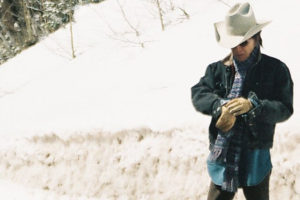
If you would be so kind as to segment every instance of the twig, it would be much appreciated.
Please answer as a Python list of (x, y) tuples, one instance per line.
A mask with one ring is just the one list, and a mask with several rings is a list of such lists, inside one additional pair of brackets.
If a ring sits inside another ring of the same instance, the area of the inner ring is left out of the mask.
[(141, 42), (136, 42), (131, 40), (120, 38), (122, 37), (117, 37), (110, 35), (106, 35), (111, 39), (125, 43), (135, 44), (137, 46), (141, 46), (143, 44), (143, 47), (145, 43), (155, 42), (153, 41), (155, 40), (149, 41), (151, 40), (147, 41), (143, 41), (143, 42), (141, 45)]
[(156, 5), (158, 9), (159, 16), (162, 30), (163, 32), (165, 29), (165, 27), (164, 23), (162, 10), (160, 4), (160, 0), (156, 0)]
[(120, 0), (117, 0), (117, 2), (120, 8), (122, 15), (126, 22), (132, 30), (134, 30), (136, 34), (136, 36), (139, 36), (140, 34), (138, 30), (132, 25), (126, 15), (124, 10), (119, 1)]
[(1, 19), (2, 21), (5, 16), (8, 11), (9, 13), (11, 6), (12, 8), (13, 3), (10, 4), (10, 5), (5, 11), (2, 15)]
[(179, 7), (179, 8), (183, 13), (186, 17), (188, 19), (190, 19), (190, 16), (183, 8)]
[(135, 34), (139, 41), (140, 46), (143, 48), (145, 47), (144, 44), (145, 43), (141, 41), (140, 37), (140, 33), (137, 28), (132, 25), (127, 17), (125, 12), (122, 6), (119, 1), (120, 0), (117, 0), (117, 2), (119, 6), (123, 17), (128, 25), (135, 33)]
[(219, 1), (229, 7), (231, 7), (231, 5), (230, 5), (223, 0), (219, 0)]

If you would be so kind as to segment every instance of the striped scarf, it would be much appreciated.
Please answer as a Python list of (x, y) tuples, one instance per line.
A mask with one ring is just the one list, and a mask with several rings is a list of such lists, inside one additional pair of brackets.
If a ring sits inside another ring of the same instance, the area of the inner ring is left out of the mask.
[[(223, 181), (222, 186), (222, 190), (230, 192), (236, 192), (239, 185), (238, 174), (239, 176), (239, 165), (240, 157), (242, 149), (242, 127), (238, 126), (236, 122), (233, 128), (229, 131), (225, 133), (219, 130), (215, 143), (212, 148), (210, 155), (208, 159), (212, 162), (223, 164), (225, 164), (225, 168)], [(243, 86), (244, 78), (245, 80), (246, 73), (249, 68), (254, 65), (257, 60), (259, 53), (259, 44), (253, 50), (248, 58), (244, 61), (240, 62), (235, 58), (233, 58), (234, 66), (236, 71), (232, 88), (230, 92), (227, 97), (229, 100), (235, 98), (240, 97)]]

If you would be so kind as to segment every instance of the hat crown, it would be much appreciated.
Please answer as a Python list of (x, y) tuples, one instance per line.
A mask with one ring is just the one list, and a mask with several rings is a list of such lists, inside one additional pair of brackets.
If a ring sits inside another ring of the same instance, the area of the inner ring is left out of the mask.
[(245, 3), (241, 4), (240, 3), (235, 5), (235, 6), (231, 8), (225, 18), (226, 30), (228, 34), (239, 36), (237, 35), (243, 35), (246, 33), (253, 27), (257, 24), (255, 18), (254, 13), (249, 3)]

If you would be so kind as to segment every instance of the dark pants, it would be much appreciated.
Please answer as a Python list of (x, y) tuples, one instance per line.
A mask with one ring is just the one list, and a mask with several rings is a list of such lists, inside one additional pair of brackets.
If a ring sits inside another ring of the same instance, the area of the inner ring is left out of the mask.
[[(262, 182), (257, 185), (253, 186), (246, 187), (242, 187), (243, 191), (244, 194), (247, 200), (269, 200), (269, 185), (270, 173)], [(209, 191), (207, 200), (232, 200), (234, 197), (235, 193), (228, 192), (221, 190), (221, 187), (212, 183), (211, 183)]]

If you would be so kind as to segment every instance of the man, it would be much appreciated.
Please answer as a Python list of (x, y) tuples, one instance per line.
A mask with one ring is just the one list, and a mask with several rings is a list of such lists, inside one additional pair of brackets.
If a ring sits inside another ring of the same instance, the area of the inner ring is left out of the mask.
[(233, 199), (237, 189), (241, 187), (247, 200), (269, 200), (269, 182), (272, 166), (269, 151), (273, 144), (273, 138), (276, 123), (287, 120), (293, 114), (293, 83), (287, 66), (279, 60), (261, 53), (259, 48), (262, 44), (261, 31), (269, 22), (260, 22), (256, 21), (252, 8), (249, 3), (238, 3), (231, 8), (226, 15), (225, 20), (214, 24), (217, 42), (222, 46), (231, 49), (231, 54), (222, 60), (211, 64), (207, 67), (205, 74), (196, 85), (192, 86), (192, 101), (196, 110), (212, 116), (209, 128), (210, 153), (207, 162), (208, 171), (212, 180), (207, 200), (228, 199)]

